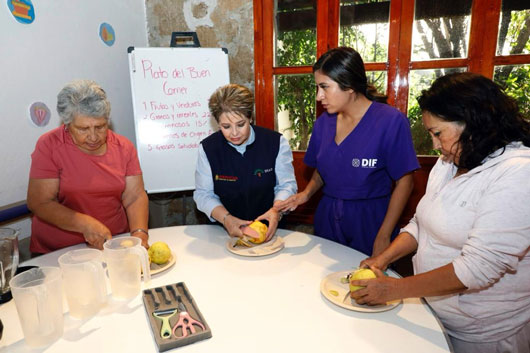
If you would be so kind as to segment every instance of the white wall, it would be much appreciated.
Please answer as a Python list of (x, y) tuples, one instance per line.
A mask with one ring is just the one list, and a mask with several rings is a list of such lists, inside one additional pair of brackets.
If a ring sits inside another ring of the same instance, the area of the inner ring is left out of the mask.
[[(114, 130), (134, 141), (134, 128), (126, 49), (130, 46), (147, 46), (147, 38), (144, 0), (101, 0), (79, 1), (63, 0), (45, 1), (33, 0), (36, 15), (33, 24), (20, 24), (11, 14), (5, 2), (0, 6), (0, 118), (0, 147), (3, 153), (0, 162), (0, 207), (25, 199), (30, 161), (30, 155), (39, 136), (46, 131), (56, 127), (60, 124), (55, 108), (57, 94), (64, 84), (76, 78), (86, 78), (95, 80), (106, 90), (112, 105), (111, 117)], [(28, 108), (35, 101), (45, 102), (53, 113), (50, 122), (45, 128), (35, 126), (30, 122)], [(103, 43), (99, 36), (99, 25), (104, 22), (111, 24), (115, 30), (116, 38), (114, 45), (110, 47)]]
[[(60, 0), (32, 0), (36, 15), (33, 24), (18, 23), (11, 14), (5, 0), (0, 6), (0, 146), (1, 150), (0, 165), (0, 207), (25, 200), (30, 162), (30, 155), (39, 136), (61, 124), (55, 110), (56, 96), (65, 83), (78, 78), (94, 79), (106, 90), (112, 105), (111, 117), (114, 130), (134, 141), (134, 125), (128, 69), (127, 50), (128, 46), (147, 47), (146, 17), (144, 0), (98, 0), (82, 1)], [(52, 113), (50, 123), (44, 127), (37, 127), (30, 122), (28, 108), (34, 101), (41, 101), (47, 104)], [(114, 28), (116, 39), (113, 46), (108, 46), (99, 38), (99, 27), (104, 21)], [(22, 221), (22, 227), (27, 228), (27, 221)]]

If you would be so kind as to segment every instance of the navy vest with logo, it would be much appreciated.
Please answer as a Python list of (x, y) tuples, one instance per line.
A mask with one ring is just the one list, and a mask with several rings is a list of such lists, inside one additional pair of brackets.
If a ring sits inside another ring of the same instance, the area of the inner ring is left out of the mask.
[(279, 149), (279, 141), (281, 134), (271, 130), (256, 126), (252, 126), (255, 133), (255, 141), (246, 147), (246, 152), (242, 155), (228, 144), (221, 131), (212, 134), (201, 142), (211, 167), (214, 186), (214, 193), (219, 197), (224, 207), (233, 215), (243, 220), (253, 220), (267, 211), (272, 207), (274, 200), (274, 189), (276, 182), (275, 164)]

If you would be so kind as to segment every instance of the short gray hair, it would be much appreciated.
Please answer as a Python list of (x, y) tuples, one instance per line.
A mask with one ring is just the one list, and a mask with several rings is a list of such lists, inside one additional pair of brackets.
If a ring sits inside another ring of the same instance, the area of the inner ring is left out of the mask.
[(67, 84), (59, 93), (57, 97), (57, 111), (63, 122), (66, 125), (70, 124), (77, 115), (83, 115), (91, 117), (104, 117), (110, 124), (110, 112), (111, 108), (105, 92), (96, 82), (89, 80), (76, 80)]

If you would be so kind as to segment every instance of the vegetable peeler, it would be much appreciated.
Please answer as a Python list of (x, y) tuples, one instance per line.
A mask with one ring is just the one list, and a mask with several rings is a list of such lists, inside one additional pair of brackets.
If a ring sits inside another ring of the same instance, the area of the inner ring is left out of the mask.
[(171, 326), (169, 320), (172, 317), (177, 313), (178, 309), (179, 308), (168, 308), (170, 309), (156, 310), (152, 312), (153, 316), (161, 320), (162, 324), (160, 332), (160, 337), (163, 339), (167, 339), (171, 337), (172, 333)]

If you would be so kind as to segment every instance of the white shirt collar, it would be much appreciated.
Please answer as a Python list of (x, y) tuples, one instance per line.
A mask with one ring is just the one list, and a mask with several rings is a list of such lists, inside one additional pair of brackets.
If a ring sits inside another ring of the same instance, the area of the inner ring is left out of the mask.
[(236, 151), (240, 153), (242, 155), (244, 154), (248, 145), (252, 144), (255, 140), (255, 133), (253, 128), (251, 124), (250, 126), (250, 134), (248, 139), (243, 144), (239, 145), (232, 144), (231, 142), (227, 141), (229, 145), (236, 149)]

